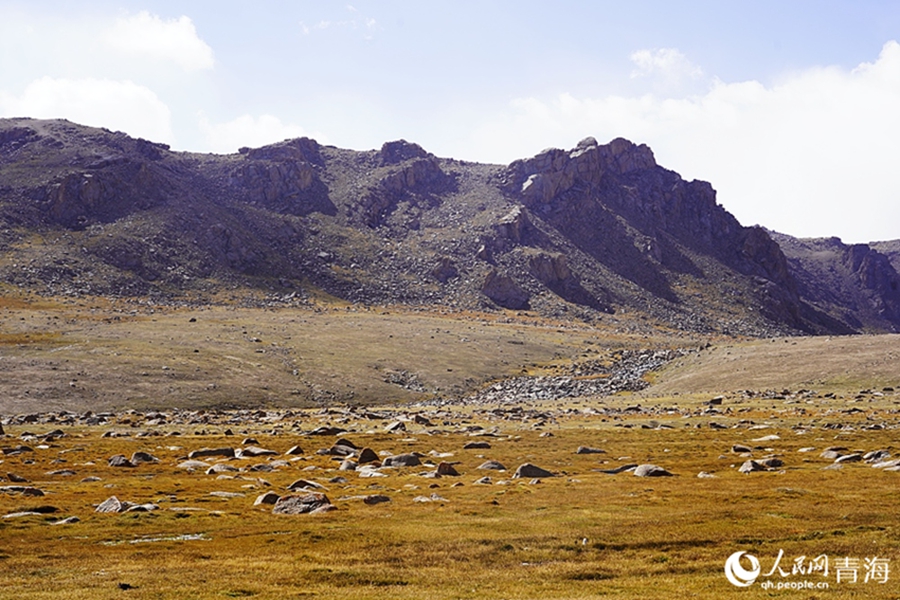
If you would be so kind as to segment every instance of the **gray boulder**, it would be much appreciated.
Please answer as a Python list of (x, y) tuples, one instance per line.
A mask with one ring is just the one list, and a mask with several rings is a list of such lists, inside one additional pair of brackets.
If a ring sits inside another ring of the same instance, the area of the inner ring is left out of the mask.
[(221, 448), (204, 448), (190, 452), (188, 458), (193, 460), (203, 458), (217, 456), (227, 458), (231, 458), (235, 457), (235, 452), (233, 448), (227, 447), (223, 447)]
[(418, 456), (410, 453), (411, 454), (403, 454), (387, 457), (382, 461), (382, 466), (387, 467), (409, 467), (422, 465)]
[(317, 492), (312, 492), (305, 494), (292, 494), (280, 497), (274, 505), (272, 512), (275, 514), (296, 515), (323, 512), (334, 508), (330, 501), (324, 494)]
[(633, 474), (638, 477), (657, 477), (672, 476), (673, 474), (665, 469), (656, 465), (650, 464), (643, 464), (636, 467)]
[(526, 478), (530, 479), (537, 478), (546, 478), (555, 476), (553, 473), (530, 463), (524, 463), (518, 467), (512, 478)]
[(477, 467), (477, 469), (484, 470), (490, 470), (503, 471), (507, 470), (503, 464), (498, 461), (494, 460), (488, 460)]

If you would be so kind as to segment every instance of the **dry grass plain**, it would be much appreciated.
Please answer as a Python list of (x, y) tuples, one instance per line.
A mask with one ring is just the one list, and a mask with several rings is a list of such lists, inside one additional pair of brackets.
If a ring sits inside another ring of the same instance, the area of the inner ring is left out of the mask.
[[(0, 491), (0, 516), (52, 506), (53, 513), (0, 518), (0, 598), (44, 599), (169, 598), (673, 598), (900, 598), (900, 570), (866, 582), (865, 559), (887, 559), (890, 570), (900, 566), (900, 474), (859, 461), (832, 470), (823, 450), (841, 446), (846, 453), (886, 450), (897, 459), (900, 404), (900, 368), (879, 358), (898, 351), (897, 336), (753, 342), (717, 341), (707, 350), (686, 356), (654, 376), (655, 387), (636, 395), (579, 399), (551, 405), (531, 402), (501, 405), (409, 405), (403, 389), (383, 381), (383, 369), (413, 371), (429, 386), (447, 388), (589, 358), (602, 347), (677, 346), (675, 336), (652, 340), (615, 336), (611, 332), (483, 315), (365, 314), (346, 311), (252, 310), (138, 311), (103, 305), (8, 303), (2, 308), (0, 410), (4, 416), (39, 410), (83, 409), (99, 399), (118, 410), (109, 423), (95, 426), (40, 423), (6, 425), (0, 448), (31, 447), (33, 451), (0, 455), (0, 486), (11, 486), (10, 472), (45, 492), (41, 498)], [(303, 435), (321, 425), (338, 425), (348, 431), (338, 436), (383, 454), (419, 452), (425, 466), (384, 470), (386, 477), (368, 478), (355, 471), (340, 471), (334, 457), (316, 454), (338, 438)], [(387, 389), (381, 419), (312, 408), (273, 411), (267, 407), (301, 405), (306, 396), (289, 394), (299, 379), (328, 390), (369, 384), (373, 400)], [(253, 504), (258, 494), (271, 490), (279, 494), (300, 477), (322, 485), (337, 510), (326, 514), (285, 516)], [(223, 476), (177, 468), (189, 452), (205, 447), (239, 447), (246, 436), (279, 454), (251, 459), (204, 459), (241, 469)], [(784, 578), (776, 572), (741, 590), (724, 578), (725, 559), (739, 550), (758, 557), (765, 575), (783, 550)], [(93, 507), (113, 495), (122, 500), (158, 505), (152, 512), (100, 514)], [(599, 472), (629, 463), (654, 463), (675, 476), (647, 478)], [(182, 406), (191, 410), (162, 424), (148, 425), (149, 416), (124, 410), (130, 402), (144, 410)], [(791, 574), (795, 558), (829, 556), (830, 573)], [(109, 456), (146, 451), (160, 460), (130, 468), (109, 467)], [(511, 477), (517, 466), (528, 461), (556, 473), (538, 483)], [(783, 460), (773, 471), (742, 474), (736, 469), (749, 458)], [(837, 581), (837, 560), (859, 558), (858, 582)], [(213, 411), (215, 405), (266, 406), (268, 415)], [(829, 583), (829, 589), (765, 589), (761, 583), (800, 583)], [(441, 461), (454, 463), (460, 477), (424, 478)], [(766, 379), (737, 378), (736, 371), (766, 366)], [(502, 462), (507, 472), (478, 470), (488, 458)], [(384, 427), (397, 417), (405, 421), (406, 431), (388, 434)], [(847, 352), (856, 342), (879, 346), (874, 352)], [(361, 498), (375, 493), (391, 501), (369, 506)], [(601, 448), (604, 454), (575, 454), (579, 445)], [(746, 388), (779, 390), (778, 394), (740, 394)], [(490, 442), (487, 449), (462, 449), (473, 440)], [(735, 443), (749, 446), (749, 456), (731, 451)], [(725, 395), (720, 406), (708, 404), (713, 393)], [(415, 414), (431, 419), (432, 425), (416, 424)], [(299, 443), (302, 455), (283, 455)], [(73, 515), (78, 523), (54, 524)], [(66, 435), (41, 437), (57, 428)], [(487, 474), (492, 485), (474, 483)], [(102, 437), (111, 430), (128, 437)], [(74, 475), (48, 475), (67, 468)]]

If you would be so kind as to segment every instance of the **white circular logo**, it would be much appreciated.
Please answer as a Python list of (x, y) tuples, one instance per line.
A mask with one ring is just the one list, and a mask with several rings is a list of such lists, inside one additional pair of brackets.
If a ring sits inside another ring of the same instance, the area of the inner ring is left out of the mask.
[[(759, 562), (756, 557), (745, 552), (741, 551), (733, 553), (726, 561), (725, 566), (725, 574), (730, 583), (738, 587), (747, 587), (753, 584), (761, 571)], [(740, 559), (745, 555), (750, 562), (751, 568), (748, 570), (743, 568), (740, 563)]]

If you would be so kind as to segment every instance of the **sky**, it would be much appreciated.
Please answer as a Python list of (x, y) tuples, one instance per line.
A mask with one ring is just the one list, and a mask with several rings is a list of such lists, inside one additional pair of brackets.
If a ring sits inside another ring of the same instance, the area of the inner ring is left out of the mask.
[(115, 0), (25, 2), (0, 0), (0, 117), (63, 118), (169, 144), (176, 150), (225, 153), (304, 135), (342, 148), (374, 149), (391, 140), (406, 139), (439, 156), (502, 165), (550, 147), (571, 148), (588, 135), (604, 143), (620, 136), (652, 147), (659, 165), (713, 185), (719, 202), (745, 225), (757, 224), (799, 237), (838, 236), (849, 244), (900, 237), (900, 2), (859, 0), (655, 1), (644, 0), (468, 1), (209, 1)]

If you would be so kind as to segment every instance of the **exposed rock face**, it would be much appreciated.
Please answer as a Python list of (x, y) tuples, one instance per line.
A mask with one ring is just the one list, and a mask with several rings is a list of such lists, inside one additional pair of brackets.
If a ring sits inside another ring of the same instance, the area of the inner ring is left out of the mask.
[(511, 309), (527, 309), (529, 305), (529, 294), (519, 286), (513, 278), (507, 275), (500, 273), (495, 269), (491, 269), (486, 276), (481, 289), (484, 294), (499, 306)]
[(417, 156), (418, 153), (409, 153), (399, 150), (387, 152), (392, 160), (410, 154), (413, 158), (399, 163), (389, 162), (389, 171), (383, 176), (362, 195), (355, 210), (355, 218), (371, 228), (375, 228), (383, 224), (401, 203), (406, 203), (418, 212), (440, 202), (440, 195), (455, 189), (455, 181), (442, 170), (438, 160), (431, 155)]
[(429, 157), (429, 153), (417, 144), (408, 142), (403, 139), (384, 143), (379, 153), (380, 165), (395, 165), (409, 160)]
[(656, 295), (677, 302), (667, 271), (697, 273), (698, 267), (673, 241), (691, 250), (715, 256), (739, 272), (771, 281), (778, 290), (764, 289), (762, 303), (777, 319), (797, 326), (801, 324), (800, 309), (795, 284), (788, 273), (785, 259), (779, 248), (761, 228), (744, 228), (716, 202), (715, 190), (708, 183), (699, 181), (685, 182), (677, 174), (657, 166), (649, 148), (620, 139), (603, 146), (588, 138), (571, 151), (548, 150), (531, 159), (513, 162), (503, 175), (505, 189), (530, 209), (570, 237), (580, 248), (616, 272)]
[(863, 330), (900, 332), (900, 277), (888, 257), (866, 244), (846, 245), (838, 238), (800, 239), (782, 234), (772, 233), (788, 258), (791, 273), (799, 283), (798, 288), (802, 298), (845, 327), (846, 333)]

